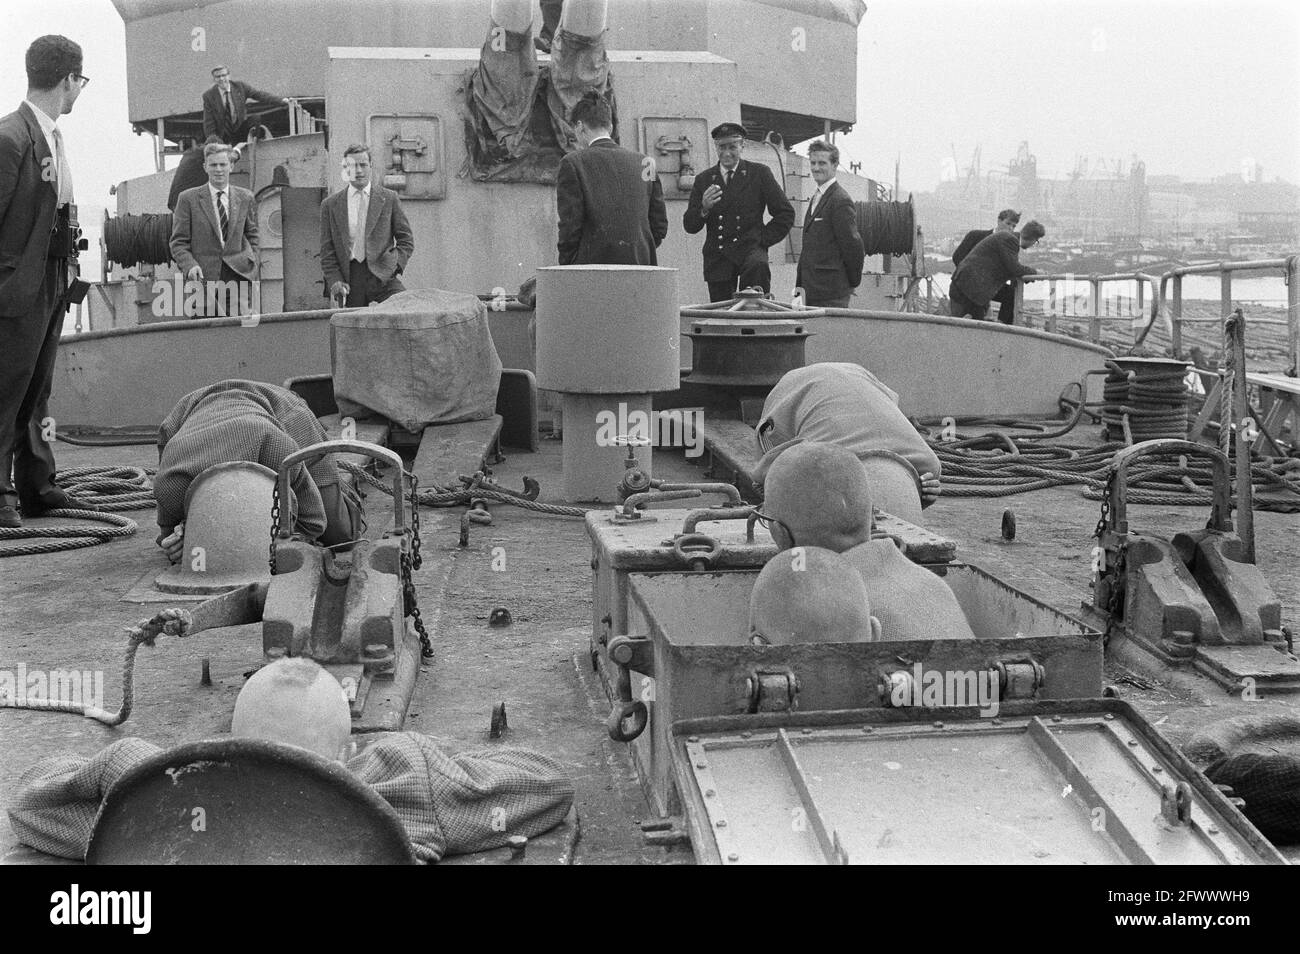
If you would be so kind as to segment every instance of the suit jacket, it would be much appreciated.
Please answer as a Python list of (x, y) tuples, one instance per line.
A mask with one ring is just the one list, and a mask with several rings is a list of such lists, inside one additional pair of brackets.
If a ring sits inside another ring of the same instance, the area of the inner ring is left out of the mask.
[[(366, 264), (377, 279), (386, 283), (404, 270), (414, 249), (413, 234), (396, 192), (372, 181), (366, 217)], [(321, 261), (327, 298), (333, 282), (349, 282), (348, 270), (352, 245), (348, 217), (348, 197), (350, 185), (323, 200), (321, 220)]]
[(167, 206), (170, 211), (174, 212), (181, 193), (189, 189), (204, 185), (208, 181), (204, 164), (203, 145), (198, 145), (184, 152), (174, 173), (170, 188)]
[(864, 261), (864, 246), (856, 222), (856, 207), (848, 194), (837, 182), (823, 194), (803, 235), (802, 248), (797, 271), (797, 284), (804, 289), (806, 301), (815, 302), (844, 297), (860, 284)]
[[(722, 281), (732, 276), (734, 270), (754, 261), (767, 262), (767, 249), (785, 238), (794, 222), (794, 209), (767, 166), (741, 160), (721, 198), (706, 215), (702, 209), (702, 194), (712, 184), (722, 185), (721, 169), (717, 164), (697, 175), (683, 219), (684, 230), (693, 235), (707, 226), (703, 255), (705, 281)], [(765, 224), (763, 220), (765, 210), (772, 218)]]
[(253, 195), (249, 190), (231, 185), (228, 189), (229, 235), (222, 242), (218, 217), (214, 209), (207, 182), (201, 186), (181, 192), (174, 212), (170, 246), (173, 259), (184, 273), (197, 264), (202, 268), (205, 281), (220, 280), (222, 261), (247, 280), (257, 278), (259, 260), (258, 237)]
[(987, 229), (969, 231), (955, 250), (952, 256), (954, 266), (960, 265), (962, 261), (981, 240), (992, 234), (994, 230)]
[(52, 168), (53, 159), (41, 128), (30, 107), (25, 102), (14, 112), (0, 118), (0, 318), (26, 316), (41, 287), (53, 233), (58, 225), (56, 183), (42, 173)]
[(667, 215), (660, 182), (656, 174), (647, 181), (643, 176), (645, 157), (604, 138), (583, 149), (565, 155), (557, 171), (558, 255), (559, 265), (588, 264), (657, 265), (656, 250), (667, 234)]
[(1020, 239), (1018, 232), (1002, 231), (992, 233), (980, 241), (956, 268), (951, 281), (972, 303), (983, 306), (988, 304), (1008, 280), (1035, 273), (1034, 269), (1019, 263)]
[(256, 89), (241, 81), (232, 80), (230, 94), (235, 116), (233, 121), (225, 107), (221, 91), (215, 84), (202, 94), (204, 139), (213, 134), (219, 135), (223, 143), (232, 144), (237, 127), (247, 119), (247, 100), (252, 99), (260, 104), (285, 102), (282, 97)]

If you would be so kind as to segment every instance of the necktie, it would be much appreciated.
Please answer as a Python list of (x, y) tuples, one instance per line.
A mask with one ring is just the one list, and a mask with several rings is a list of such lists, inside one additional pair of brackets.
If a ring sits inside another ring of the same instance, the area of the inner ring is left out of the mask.
[(364, 192), (354, 190), (356, 197), (355, 204), (356, 208), (355, 219), (355, 226), (353, 230), (352, 249), (351, 255), (354, 260), (364, 263), (366, 258), (365, 247), (365, 232), (367, 205)]
[(813, 219), (814, 213), (820, 200), (821, 192), (819, 188), (809, 202), (806, 212), (804, 228), (808, 228)]
[(232, 121), (235, 119), (235, 113), (232, 101), (228, 92), (223, 94), (227, 111)]
[(61, 207), (73, 201), (72, 180), (61, 131), (55, 125), (53, 135), (57, 154), (55, 158), (57, 179), (56, 183), (57, 197), (57, 205)]
[(729, 181), (731, 176), (731, 172), (725, 169), (722, 174), (723, 178), (723, 187), (725, 188), (729, 185)]
[(228, 238), (229, 230), (229, 222), (224, 199), (224, 190), (220, 190), (216, 193), (221, 230), (221, 235), (223, 242)]

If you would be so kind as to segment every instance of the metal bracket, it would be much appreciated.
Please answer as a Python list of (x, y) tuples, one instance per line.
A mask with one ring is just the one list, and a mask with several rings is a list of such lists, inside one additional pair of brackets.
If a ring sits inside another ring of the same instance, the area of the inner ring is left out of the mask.
[(798, 706), (799, 681), (793, 671), (763, 671), (755, 670), (746, 680), (747, 708), (748, 713), (794, 711)]
[(628, 635), (615, 637), (608, 642), (607, 652), (611, 661), (617, 665), (653, 677), (654, 673), (653, 640), (645, 637)]

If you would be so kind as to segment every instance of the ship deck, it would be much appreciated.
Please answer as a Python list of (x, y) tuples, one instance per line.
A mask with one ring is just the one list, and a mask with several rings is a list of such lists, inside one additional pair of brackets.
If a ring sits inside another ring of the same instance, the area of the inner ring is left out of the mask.
[[(582, 834), (574, 858), (579, 863), (690, 863), (691, 851), (644, 846), (637, 822), (649, 816), (625, 748), (608, 740), (603, 723), (609, 708), (587, 657), (591, 618), (590, 546), (582, 521), (496, 505), (492, 526), (472, 526), (469, 548), (458, 547), (460, 509), (422, 511), (424, 566), (416, 575), (417, 592), (437, 655), (417, 681), (406, 729), (427, 733), (456, 751), (506, 743), (534, 748), (559, 758), (574, 779)], [(123, 602), (123, 596), (167, 565), (155, 544), (151, 510), (131, 512), (141, 529), (128, 539), (76, 551), (0, 560), (0, 666), (105, 671), (105, 708), (115, 708), (119, 699), (124, 628), (166, 605)], [(262, 661), (257, 624), (211, 631), (181, 641), (164, 637), (137, 657), (135, 712), (124, 726), (112, 728), (73, 715), (9, 710), (0, 713), (0, 806), (10, 804), (21, 774), (41, 758), (59, 754), (87, 755), (129, 734), (166, 746), (228, 732), (233, 703), (246, 674)], [(958, 540), (957, 559), (978, 565), (1064, 612), (1075, 614), (1089, 591), (1090, 552), (1099, 507), (1074, 488), (1058, 488), (1005, 498), (945, 498), (926, 512), (928, 528)], [(1109, 661), (1106, 678), (1175, 744), (1230, 712), (1294, 708), (1294, 702), (1265, 698), (1249, 703), (1206, 685), (1202, 694), (1185, 680), (1141, 677)], [(1300, 620), (1300, 514), (1256, 513), (1258, 563), (1282, 602), (1284, 622), (1295, 630)], [(518, 488), (525, 473), (541, 481), (543, 501), (556, 502), (561, 482), (560, 443), (545, 440), (536, 454), (512, 451), (494, 469), (500, 483)], [(87, 448), (58, 446), (60, 467), (156, 464), (154, 447)], [(1193, 507), (1141, 506), (1132, 508), (1134, 528), (1169, 534), (1203, 525), (1205, 513)], [(656, 477), (699, 480), (699, 469), (678, 453), (656, 452)], [(0, 860), (14, 864), (46, 859), (18, 845), (8, 824), (0, 824)], [(368, 536), (378, 536), (391, 518), (391, 505), (374, 491), (367, 497)], [(488, 741), (491, 709), (504, 701), (510, 726), (502, 742)], [(1001, 514), (1007, 507), (1015, 511), (1019, 534), (1010, 544), (1000, 539)], [(487, 616), (498, 605), (510, 609), (513, 625), (489, 629)], [(200, 687), (201, 659), (209, 657), (213, 685)], [(492, 551), (504, 547), (506, 571), (492, 572)]]

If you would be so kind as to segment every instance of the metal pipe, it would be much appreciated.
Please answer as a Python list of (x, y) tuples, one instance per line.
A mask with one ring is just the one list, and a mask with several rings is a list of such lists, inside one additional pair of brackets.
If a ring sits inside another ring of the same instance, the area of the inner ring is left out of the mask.
[(1166, 275), (1179, 276), (1202, 274), (1211, 274), (1223, 271), (1241, 271), (1283, 269), (1293, 268), (1297, 256), (1293, 255), (1283, 259), (1272, 259), (1241, 262), (1229, 262), (1203, 263), (1195, 265), (1179, 266), (1165, 273)]
[(1287, 316), (1290, 369), (1294, 374), (1300, 366), (1300, 255), (1292, 255), (1287, 259), (1285, 279), (1288, 289), (1288, 311)]
[(1232, 420), (1226, 424), (1222, 421), (1220, 426), (1232, 426), (1235, 443), (1236, 463), (1235, 476), (1236, 480), (1237, 532), (1243, 543), (1246, 562), (1255, 563), (1255, 538), (1253, 520), (1253, 490), (1251, 470), (1251, 443), (1246, 438), (1245, 423), (1250, 414), (1247, 390), (1245, 342), (1245, 319), (1241, 309), (1237, 309), (1227, 322), (1230, 338), (1233, 372), (1232, 405)]
[[(1183, 318), (1182, 299), (1182, 275), (1173, 275), (1174, 286), (1173, 299), (1171, 310), (1171, 319), (1172, 325), (1171, 340), (1173, 353), (1175, 358), (1181, 360), (1182, 356), (1181, 323)], [(1161, 282), (1163, 294), (1164, 281), (1169, 276), (1163, 276)]]

